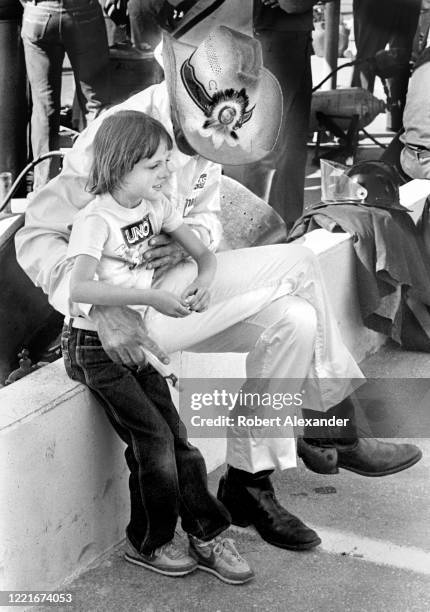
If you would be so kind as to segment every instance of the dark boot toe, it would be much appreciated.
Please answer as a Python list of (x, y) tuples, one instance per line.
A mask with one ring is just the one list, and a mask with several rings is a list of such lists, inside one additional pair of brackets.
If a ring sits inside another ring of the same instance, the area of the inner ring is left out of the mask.
[(338, 467), (366, 476), (372, 477), (376, 477), (388, 475), (396, 473), (411, 467), (421, 459), (422, 453), (418, 447), (412, 444), (397, 444), (370, 438), (360, 438), (356, 444), (351, 448), (342, 449), (339, 445), (337, 448), (338, 454)]
[[(272, 508), (265, 518), (261, 518), (254, 521), (254, 526), (264, 540), (273, 545), (282, 548), (292, 550), (308, 550), (317, 546), (321, 543), (321, 539), (315, 531), (307, 526), (297, 517), (291, 514), (276, 501), (268, 501), (267, 499), (262, 503), (267, 507), (268, 503)], [(272, 506), (276, 505), (276, 509)]]
[(278, 501), (269, 477), (257, 478), (253, 481), (252, 474), (248, 476), (246, 483), (230, 475), (235, 473), (230, 469), (225, 476), (221, 478), (218, 490), (218, 498), (226, 507), (231, 515), (233, 524), (244, 527), (252, 524), (264, 540), (273, 545), (282, 548), (293, 550), (308, 550), (320, 544), (321, 540), (315, 531), (306, 526), (300, 519), (287, 511)]

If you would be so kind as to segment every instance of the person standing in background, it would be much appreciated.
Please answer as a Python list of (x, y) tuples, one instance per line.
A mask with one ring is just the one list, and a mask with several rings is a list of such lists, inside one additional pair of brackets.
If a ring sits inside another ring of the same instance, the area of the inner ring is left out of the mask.
[(412, 61), (415, 62), (420, 54), (427, 46), (428, 37), (430, 28), (430, 0), (421, 0), (421, 7), (417, 30), (416, 31), (413, 43), (412, 56)]
[(400, 155), (400, 163), (403, 170), (411, 179), (430, 179), (430, 114), (429, 110), (430, 70), (430, 48), (426, 48), (420, 55), (415, 65), (409, 84), (406, 100), (405, 110), (403, 115), (404, 131), (399, 138), (404, 145)]
[(283, 95), (283, 122), (275, 151), (263, 161), (240, 169), (239, 173), (233, 169), (226, 171), (259, 196), (266, 200), (281, 216), (289, 227), (302, 215), (304, 203), (304, 189), (309, 119), (312, 93), (311, 54), (312, 47), (313, 11), (314, 0), (305, 0), (296, 8), (299, 3), (274, 0), (254, 0), (254, 32), (262, 47), (264, 64), (277, 78), (281, 86)]
[(157, 17), (164, 4), (164, 0), (128, 0), (128, 13), (130, 24), (130, 29), (131, 39), (134, 47), (140, 50), (147, 51), (155, 48), (161, 40), (162, 34), (162, 30), (158, 22)]
[[(377, 52), (384, 49), (388, 44), (390, 48), (403, 48), (410, 58), (414, 38), (417, 28), (421, 4), (421, 0), (353, 0), (353, 6), (355, 42), (357, 49), (356, 60), (362, 60), (373, 57)], [(387, 128), (394, 131), (399, 131), (402, 126), (402, 117), (405, 104), (409, 78), (409, 67), (405, 66), (396, 77), (389, 79), (388, 84), (393, 105), (387, 116)], [(372, 92), (374, 88), (375, 74), (366, 64), (359, 64), (355, 66), (351, 86), (362, 87)]]
[(130, 24), (130, 33), (133, 46), (138, 49), (144, 51), (153, 50), (161, 42), (163, 30), (170, 31), (174, 30), (186, 12), (196, 4), (198, 0), (128, 0), (127, 8)]
[[(86, 114), (86, 121), (91, 122), (109, 102), (109, 81), (108, 77), (109, 57), (107, 38), (102, 10), (97, 0), (35, 0), (26, 2), (22, 0), (24, 11), (21, 35), (23, 40), (27, 73), (30, 84), (33, 105), (31, 123), (31, 140), (34, 159), (49, 151), (58, 150), (60, 119), (62, 66), (66, 52), (72, 67), (77, 85), (85, 100)], [(54, 158), (36, 165), (34, 173), (34, 191), (38, 190), (60, 172), (59, 158)]]

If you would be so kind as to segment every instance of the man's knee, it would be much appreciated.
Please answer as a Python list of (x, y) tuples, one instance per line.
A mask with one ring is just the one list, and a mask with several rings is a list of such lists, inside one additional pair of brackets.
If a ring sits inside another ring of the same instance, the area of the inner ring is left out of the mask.
[[(266, 328), (260, 337), (260, 341), (265, 345), (278, 346), (276, 345), (289, 346), (292, 344), (299, 345), (303, 348), (307, 346), (312, 350), (315, 342), (317, 326), (317, 320), (315, 308), (303, 298), (288, 295), (281, 298), (271, 305), (270, 309), (266, 313)], [(269, 314), (272, 321), (270, 324), (267, 321)]]
[(295, 339), (297, 342), (310, 343), (314, 344), (317, 330), (317, 318), (315, 308), (308, 302), (302, 298), (296, 297), (289, 300), (285, 314), (285, 318), (290, 339)]
[(296, 245), (292, 243), (286, 246), (290, 248), (290, 252), (287, 250), (285, 254), (286, 258), (286, 266), (291, 260), (291, 256), (293, 256), (300, 270), (307, 274), (313, 275), (315, 270), (319, 269), (319, 261), (317, 256), (310, 248), (300, 245)]

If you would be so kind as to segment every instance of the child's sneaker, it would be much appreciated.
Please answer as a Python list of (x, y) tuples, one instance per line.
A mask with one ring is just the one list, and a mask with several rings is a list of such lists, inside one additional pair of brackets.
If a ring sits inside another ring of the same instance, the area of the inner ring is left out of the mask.
[(205, 542), (193, 536), (189, 535), (190, 544), (189, 551), (190, 555), (198, 562), (198, 568), (214, 574), (223, 581), (230, 584), (242, 584), (247, 582), (254, 577), (254, 573), (246, 561), (240, 555), (236, 549), (232, 539), (219, 536), (207, 542)]
[(192, 572), (197, 568), (197, 562), (189, 555), (177, 547), (172, 541), (156, 549), (150, 554), (141, 553), (136, 550), (129, 540), (126, 541), (126, 550), (124, 556), (127, 561), (141, 566), (167, 576), (183, 576)]

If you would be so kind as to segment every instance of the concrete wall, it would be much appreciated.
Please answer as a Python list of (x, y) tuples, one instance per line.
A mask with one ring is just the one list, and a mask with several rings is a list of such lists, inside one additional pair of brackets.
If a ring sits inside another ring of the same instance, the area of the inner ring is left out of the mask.
[(0, 500), (0, 588), (12, 590), (51, 589), (122, 539), (127, 515), (128, 474), (122, 456), (122, 445), (98, 405), (84, 387), (73, 382), (66, 376), (62, 362), (58, 361), (1, 390), (0, 429)]

